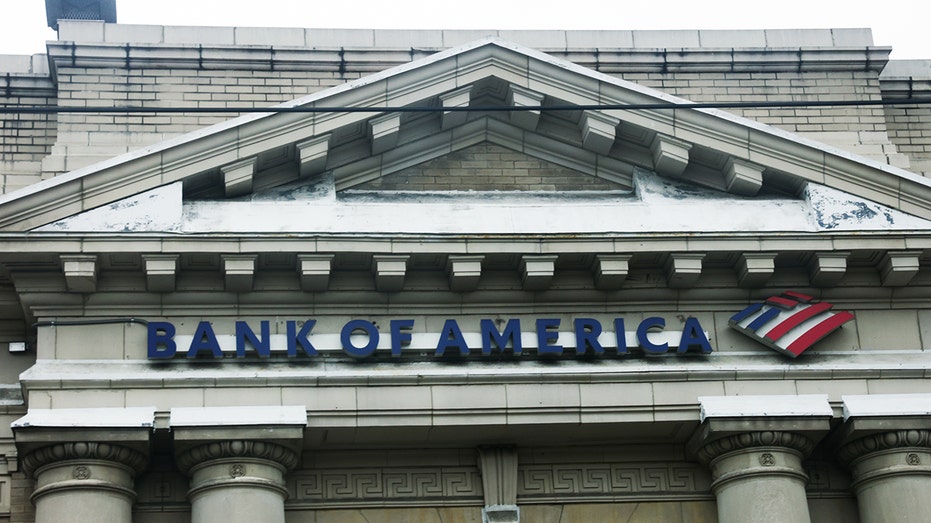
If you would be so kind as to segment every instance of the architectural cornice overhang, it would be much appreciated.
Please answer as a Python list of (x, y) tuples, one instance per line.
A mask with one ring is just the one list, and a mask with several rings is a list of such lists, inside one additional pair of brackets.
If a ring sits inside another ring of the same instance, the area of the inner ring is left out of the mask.
[[(441, 52), (446, 48), (428, 46), (375, 48), (326, 46), (322, 47), (221, 45), (146, 43), (98, 43), (63, 41), (54, 41), (47, 44), (50, 67), (54, 74), (60, 67), (110, 67), (135, 69), (149, 67), (208, 70), (247, 69), (285, 71), (321, 71), (375, 73)], [(591, 48), (539, 47), (540, 52), (604, 73), (695, 72), (742, 72), (881, 71), (889, 59), (891, 47), (876, 46), (826, 47), (718, 47), (617, 48), (607, 47)]]
[(924, 231), (867, 231), (805, 233), (789, 232), (728, 234), (650, 233), (647, 237), (638, 233), (563, 234), (441, 235), (388, 234), (378, 235), (330, 235), (283, 233), (279, 234), (239, 234), (217, 233), (191, 234), (139, 233), (0, 233), (0, 261), (40, 254), (96, 253), (100, 252), (151, 253), (246, 253), (273, 252), (322, 253), (344, 252), (391, 253), (481, 254), (487, 252), (533, 254), (584, 253), (639, 253), (680, 251), (713, 252), (782, 252), (872, 250), (931, 250), (931, 233)]
[[(924, 218), (931, 218), (931, 181), (914, 174), (718, 110), (689, 108), (691, 102), (594, 71), (512, 43), (494, 39), (485, 39), (443, 52), (278, 106), (388, 108), (420, 103), (490, 78), (570, 104), (590, 106), (653, 103), (671, 103), (682, 109), (599, 110), (601, 120), (625, 123), (688, 146), (703, 148), (751, 166), (757, 173), (779, 177), (797, 187), (810, 180)], [(372, 117), (372, 113), (268, 113), (250, 114), (47, 180), (0, 198), (0, 231), (25, 231), (135, 194), (253, 158), (264, 152), (325, 136), (338, 129), (360, 124)], [(735, 191), (747, 190), (741, 181)]]

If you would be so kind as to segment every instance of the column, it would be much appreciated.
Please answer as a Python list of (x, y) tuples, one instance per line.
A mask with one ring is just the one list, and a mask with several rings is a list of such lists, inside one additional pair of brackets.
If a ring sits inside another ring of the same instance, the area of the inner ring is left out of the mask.
[(808, 478), (803, 469), (801, 461), (814, 447), (814, 443), (804, 436), (790, 432), (763, 431), (741, 433), (716, 440), (703, 446), (698, 453), (699, 460), (711, 468), (713, 481), (712, 488), (717, 500), (719, 523), (740, 522), (810, 522), (805, 487)]
[(155, 407), (29, 409), (26, 415), (11, 424), (23, 470), (37, 481), (31, 500), (36, 507), (36, 523), (59, 523), (101, 521), (112, 523), (131, 523), (132, 507), (136, 497), (134, 489), (135, 476), (145, 468), (154, 424)]
[(305, 406), (268, 406), (264, 407), (219, 407), (175, 408), (171, 410), (170, 423), (173, 434), (178, 467), (191, 478), (188, 495), (192, 508), (191, 523), (285, 523), (284, 505), (288, 494), (285, 484), (285, 473), (298, 465), (307, 420)]
[(141, 452), (118, 445), (100, 442), (74, 442), (57, 444), (40, 448), (27, 454), (23, 461), (24, 470), (36, 480), (36, 489), (31, 498), (36, 507), (36, 523), (51, 523), (105, 521), (112, 523), (131, 523), (131, 509), (137, 495), (133, 489), (135, 475), (145, 467), (146, 459)]
[(200, 445), (180, 454), (177, 466), (191, 477), (188, 497), (192, 506), (192, 523), (252, 523), (259, 521), (270, 523), (285, 523), (284, 504), (287, 497), (284, 474), (298, 464), (298, 456), (294, 451), (275, 443), (247, 440), (231, 440)]
[(719, 523), (766, 522), (785, 522), (802, 523), (811, 522), (805, 488), (808, 478), (802, 466), (802, 460), (829, 430), (832, 411), (826, 396), (764, 396), (700, 397), (702, 423), (688, 444), (690, 450), (700, 462), (710, 467), (712, 475), (712, 489), (716, 497)]
[(927, 522), (931, 511), (931, 409), (931, 394), (907, 394), (898, 395), (843, 396), (845, 423), (841, 430), (838, 458), (849, 467), (852, 477), (852, 488), (856, 492), (861, 523), (900, 522)]

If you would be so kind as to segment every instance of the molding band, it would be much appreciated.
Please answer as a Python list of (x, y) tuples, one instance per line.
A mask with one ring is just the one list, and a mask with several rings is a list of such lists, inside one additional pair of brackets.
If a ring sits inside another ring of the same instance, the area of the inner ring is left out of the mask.
[(40, 448), (27, 454), (22, 461), (23, 468), (30, 477), (41, 467), (59, 462), (73, 460), (77, 461), (96, 460), (114, 462), (128, 467), (136, 474), (147, 466), (147, 458), (143, 453), (126, 447), (109, 443), (93, 442), (70, 442), (56, 444)]
[(229, 440), (204, 444), (185, 451), (178, 456), (177, 465), (185, 474), (189, 474), (192, 468), (201, 463), (218, 459), (233, 458), (252, 458), (276, 462), (286, 469), (294, 469), (298, 464), (298, 457), (295, 452), (279, 444), (261, 441), (247, 440)]

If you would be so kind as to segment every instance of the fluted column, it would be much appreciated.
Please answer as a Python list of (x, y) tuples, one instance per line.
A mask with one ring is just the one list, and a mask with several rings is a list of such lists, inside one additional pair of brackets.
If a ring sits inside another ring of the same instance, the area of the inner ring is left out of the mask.
[(710, 467), (713, 480), (712, 489), (717, 499), (719, 523), (740, 522), (810, 522), (805, 486), (808, 478), (802, 466), (802, 458), (813, 449), (814, 443), (804, 436), (790, 432), (772, 431), (760, 431), (737, 434), (718, 439), (704, 445), (697, 453), (699, 460)]
[(285, 523), (284, 502), (287, 497), (284, 475), (287, 470), (296, 466), (298, 462), (298, 454), (283, 446), (269, 442), (245, 440), (233, 440), (204, 444), (188, 450), (178, 457), (178, 466), (191, 477), (188, 497), (192, 506), (192, 523), (252, 523), (259, 521), (270, 523)]
[(840, 448), (838, 458), (847, 463), (852, 475), (852, 486), (857, 496), (861, 523), (900, 522), (926, 522), (931, 516), (931, 438), (931, 430), (896, 430), (873, 434), (853, 440)]
[(39, 448), (27, 454), (23, 461), (24, 470), (36, 479), (36, 489), (31, 498), (36, 507), (36, 523), (58, 523), (100, 521), (111, 523), (131, 523), (132, 506), (135, 500), (134, 481), (135, 475), (146, 466), (146, 458), (141, 452), (116, 444), (97, 442), (73, 442), (56, 444)]

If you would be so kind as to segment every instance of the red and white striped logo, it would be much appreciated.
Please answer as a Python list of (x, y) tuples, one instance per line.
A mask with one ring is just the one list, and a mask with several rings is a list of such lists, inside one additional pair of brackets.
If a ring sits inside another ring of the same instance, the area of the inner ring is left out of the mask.
[(824, 301), (813, 303), (814, 297), (791, 291), (786, 291), (779, 295), (751, 305), (729, 319), (729, 326), (773, 349), (790, 357), (795, 358), (815, 343), (841, 327), (845, 323), (855, 319), (852, 313), (844, 311), (832, 312), (832, 305)]

